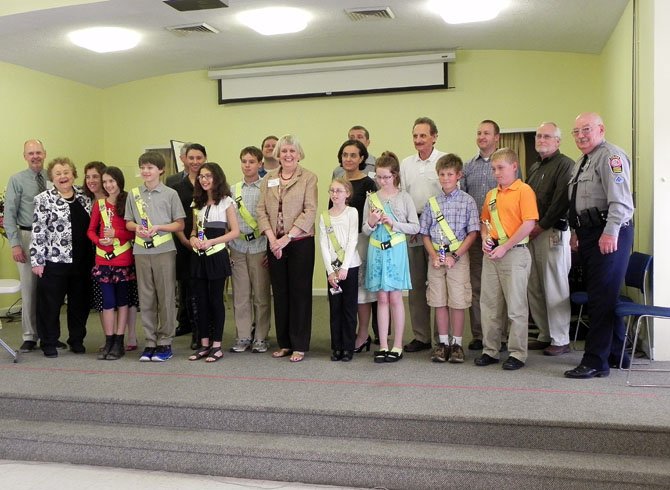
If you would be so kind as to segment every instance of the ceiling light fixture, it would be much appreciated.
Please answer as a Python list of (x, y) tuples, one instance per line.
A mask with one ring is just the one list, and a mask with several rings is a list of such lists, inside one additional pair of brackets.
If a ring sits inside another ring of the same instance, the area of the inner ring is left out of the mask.
[(93, 27), (70, 32), (68, 36), (71, 42), (76, 45), (98, 53), (103, 53), (127, 50), (135, 47), (139, 42), (141, 37), (139, 33), (128, 29), (115, 27)]
[(440, 15), (446, 23), (453, 24), (457, 24), (486, 21), (495, 18), (509, 4), (508, 0), (430, 0), (427, 7), (432, 11)]
[(246, 11), (237, 15), (237, 19), (242, 23), (263, 35), (272, 35), (298, 32), (304, 30), (312, 16), (304, 10), (290, 7), (270, 7)]

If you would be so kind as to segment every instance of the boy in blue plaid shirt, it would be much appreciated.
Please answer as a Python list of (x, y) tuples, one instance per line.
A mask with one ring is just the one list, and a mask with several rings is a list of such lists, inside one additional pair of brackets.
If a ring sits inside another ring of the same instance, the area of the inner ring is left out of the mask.
[[(458, 182), (462, 176), (463, 162), (457, 155), (448, 154), (441, 157), (435, 164), (442, 192), (430, 198), (420, 217), (420, 232), (423, 236), (424, 245), (429, 255), (427, 298), (428, 305), (434, 308), (439, 338), (439, 342), (431, 357), (433, 362), (443, 362), (462, 363), (465, 359), (462, 342), (466, 309), (470, 307), (472, 299), (468, 250), (474, 241), (480, 230), (479, 212), (475, 200), (469, 195), (458, 188)], [(449, 329), (451, 325), (451, 345), (449, 339)]]

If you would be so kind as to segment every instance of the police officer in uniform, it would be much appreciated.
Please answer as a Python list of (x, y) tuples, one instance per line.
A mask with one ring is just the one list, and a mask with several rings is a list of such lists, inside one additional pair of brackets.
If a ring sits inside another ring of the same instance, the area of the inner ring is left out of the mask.
[[(583, 263), (587, 284), (590, 327), (587, 335), (584, 354), (580, 364), (575, 368), (567, 371), (563, 374), (569, 378), (583, 379), (608, 376), (610, 367), (618, 367), (625, 334), (624, 322), (613, 313), (626, 271), (634, 239), (632, 221), (634, 209), (630, 183), (630, 162), (623, 150), (605, 140), (605, 128), (601, 117), (595, 113), (582, 113), (577, 118), (572, 132), (577, 146), (583, 155), (579, 160), (569, 186), (570, 203), (569, 220), (574, 232), (571, 238), (572, 249), (577, 250)], [(626, 368), (631, 359), (625, 358), (621, 367)]]

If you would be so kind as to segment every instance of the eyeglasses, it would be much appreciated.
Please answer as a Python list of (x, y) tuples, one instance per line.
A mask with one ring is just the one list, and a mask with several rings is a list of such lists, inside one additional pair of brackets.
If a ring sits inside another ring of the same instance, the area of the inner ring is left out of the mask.
[(587, 136), (592, 132), (594, 128), (590, 126), (586, 126), (582, 128), (574, 128), (570, 133), (574, 136), (578, 136), (580, 133), (586, 136)]
[(536, 134), (535, 137), (535, 139), (540, 140), (549, 140), (555, 138), (557, 138), (557, 136), (546, 134)]
[(341, 194), (346, 193), (346, 190), (344, 189), (336, 189), (330, 188), (328, 191), (329, 193), (334, 194)]
[(202, 174), (198, 175), (198, 180), (213, 180), (213, 175), (211, 174)]
[(382, 176), (378, 175), (375, 175), (375, 177), (377, 180), (381, 180), (385, 181), (388, 180), (393, 179), (394, 176), (392, 175), (386, 175)]

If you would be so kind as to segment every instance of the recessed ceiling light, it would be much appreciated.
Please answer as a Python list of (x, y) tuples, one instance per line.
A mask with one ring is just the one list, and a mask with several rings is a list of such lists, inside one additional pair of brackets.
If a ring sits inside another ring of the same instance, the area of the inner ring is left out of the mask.
[(249, 27), (263, 35), (272, 35), (299, 32), (305, 29), (311, 17), (309, 13), (301, 9), (289, 7), (270, 7), (243, 12), (237, 15), (238, 20)]
[(70, 41), (76, 45), (95, 52), (102, 53), (127, 50), (135, 47), (139, 42), (140, 38), (140, 34), (134, 31), (128, 29), (115, 27), (95, 27), (74, 31), (68, 34)]
[(508, 4), (508, 0), (430, 0), (428, 3), (428, 8), (441, 16), (446, 23), (452, 24), (456, 24), (485, 21), (495, 18)]

